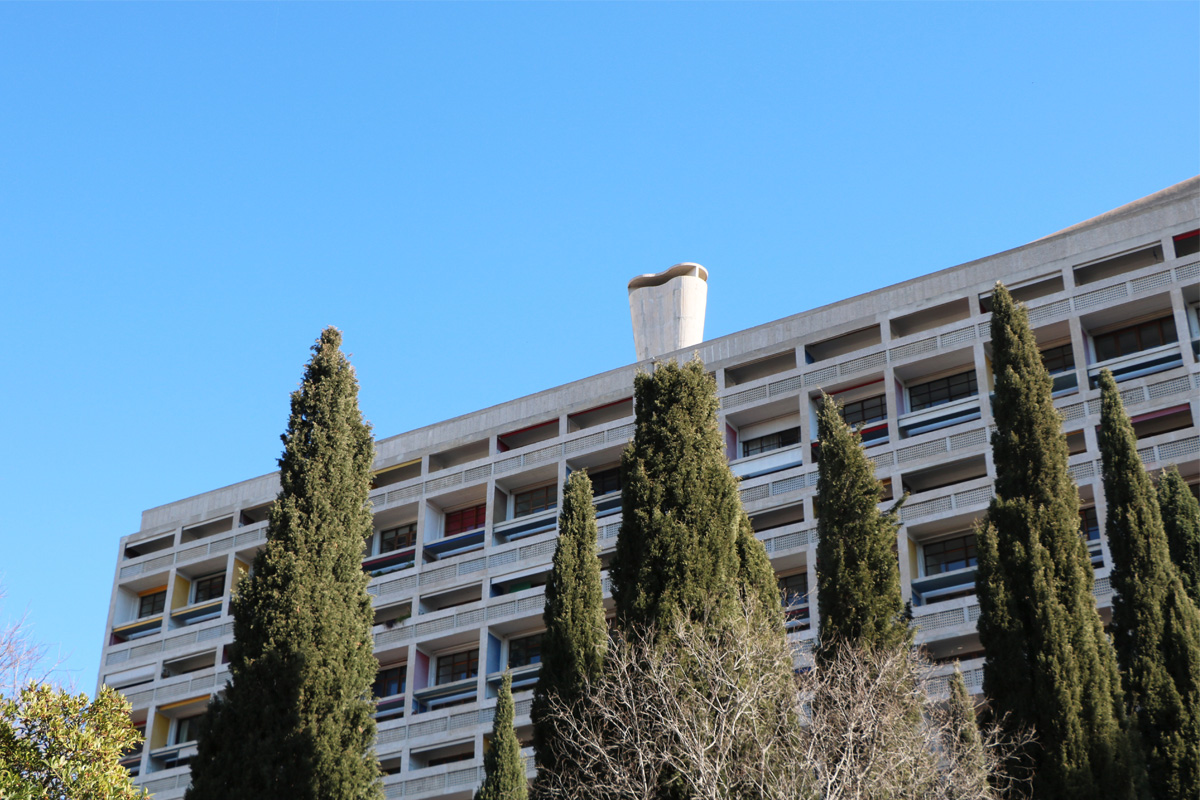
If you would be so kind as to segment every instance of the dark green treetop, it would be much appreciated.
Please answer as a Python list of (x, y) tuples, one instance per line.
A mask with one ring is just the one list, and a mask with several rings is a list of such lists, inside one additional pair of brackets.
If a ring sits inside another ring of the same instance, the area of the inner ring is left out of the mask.
[[(1051, 384), (1024, 308), (1015, 304), (1007, 290), (997, 283), (991, 325), (995, 389), (992, 407), (997, 430), (992, 437), (996, 495), (979, 530), (977, 588), (980, 605), (979, 635), (986, 652), (984, 687), (997, 719), (1012, 730), (1033, 728), (1038, 741), (1022, 754), (1033, 766), (1034, 796), (1071, 799), (1132, 797), (1143, 777), (1135, 761), (1125, 723), (1117, 661), (1095, 606), (1092, 564), (1079, 531), (1078, 494), (1067, 468), (1068, 450), (1051, 394)], [(1012, 770), (1019, 774), (1022, 763), (1013, 761)]]
[(1186, 594), (1172, 563), (1154, 488), (1137, 452), (1137, 441), (1112, 374), (1104, 369), (1100, 378), (1102, 406), (1099, 442), (1103, 464), (1103, 480), (1107, 505), (1106, 532), (1112, 557), (1113, 611), (1113, 634), (1128, 704), (1136, 715), (1154, 798), (1184, 799), (1200, 797), (1200, 611)]
[(745, 592), (776, 625), (781, 617), (778, 590), (764, 547), (755, 537), (738, 495), (738, 480), (729, 469), (718, 424), (715, 382), (697, 357), (681, 367), (672, 361), (657, 364), (653, 373), (640, 373), (635, 380), (636, 434), (622, 457), (622, 525), (611, 570), (618, 622), (627, 628), (635, 625), (665, 631), (679, 614), (708, 609), (710, 616), (739, 613), (739, 592)]
[(293, 393), (280, 470), (281, 491), (270, 512), (267, 545), (255, 557), (252, 574), (238, 585), (232, 604), (235, 640), (230, 649), (231, 682), (223, 699), (214, 699), (201, 729), (188, 800), (362, 800), (381, 796), (379, 767), (373, 751), (375, 732), (371, 686), (377, 669), (371, 631), (373, 616), (361, 562), (364, 542), (372, 533), (372, 512), (367, 504), (374, 450), (370, 428), (358, 410), (355, 372), (340, 350), (341, 332), (327, 327), (315, 345), (300, 388)]
[(874, 473), (874, 466), (862, 448), (859, 434), (845, 422), (835, 399), (825, 395), (818, 411), (819, 458), (817, 496), (817, 601), (820, 617), (821, 644), (816, 654), (821, 661), (842, 645), (871, 648), (892, 648), (909, 637), (900, 585), (896, 548), (898, 521), (895, 514), (878, 511), (882, 488)]
[(514, 726), (515, 709), (511, 689), (511, 675), (506, 672), (503, 677), (495, 710), (493, 730), (489, 746), (484, 755), (485, 780), (476, 795), (476, 800), (525, 800), (528, 796), (528, 785), (519, 743)]
[(1192, 601), (1200, 604), (1200, 503), (1192, 493), (1176, 467), (1171, 466), (1162, 473), (1157, 488), (1159, 505), (1170, 554), (1178, 575)]
[(594, 681), (600, 677), (608, 639), (603, 603), (600, 562), (597, 553), (597, 532), (591, 482), (585, 470), (578, 470), (567, 478), (559, 520), (559, 532), (551, 573), (546, 585), (543, 618), (546, 628), (541, 645), (541, 665), (531, 711), (535, 750), (540, 772), (570, 769), (573, 740), (560, 732), (551, 711), (556, 704), (571, 705), (579, 699), (585, 681)]

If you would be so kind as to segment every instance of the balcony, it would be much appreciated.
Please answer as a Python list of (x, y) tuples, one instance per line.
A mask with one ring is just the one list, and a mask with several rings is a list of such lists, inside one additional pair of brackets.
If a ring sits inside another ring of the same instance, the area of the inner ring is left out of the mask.
[(919, 578), (912, 581), (912, 599), (914, 607), (920, 607), (939, 601), (962, 597), (974, 594), (977, 567), (972, 566)]
[(555, 529), (557, 522), (558, 508), (551, 508), (543, 511), (511, 519), (495, 525), (493, 531), (497, 541), (502, 543), (511, 542)]
[(978, 394), (917, 411), (900, 415), (897, 420), (901, 438), (907, 438), (948, 427), (980, 419), (981, 415), (981, 402)]
[(415, 559), (415, 548), (407, 548), (367, 559), (362, 562), (363, 569), (373, 577), (380, 576), (412, 567)]
[(378, 699), (376, 705), (375, 719), (379, 722), (396, 719), (401, 719), (405, 716), (407, 695), (401, 692), (400, 694)]
[(740, 478), (747, 479), (784, 470), (803, 464), (803, 445), (794, 445), (790, 447), (777, 449), (745, 457), (731, 462), (730, 467), (731, 471)]
[(482, 526), (475, 529), (428, 542), (424, 546), (425, 557), (430, 560), (439, 560), (464, 553), (482, 549), (484, 544), (484, 529)]
[(476, 676), (460, 680), (431, 686), (414, 691), (413, 696), (415, 713), (422, 713), (454, 705), (458, 705), (474, 702), (477, 698), (478, 684)]
[(189, 605), (171, 611), (171, 620), (173, 624), (183, 626), (195, 624), (219, 617), (222, 613), (223, 597)]
[(1176, 342), (1117, 357), (1091, 365), (1088, 369), (1089, 384), (1093, 389), (1099, 385), (1099, 377), (1102, 370), (1109, 369), (1117, 383), (1173, 369), (1184, 364), (1180, 344)]
[(119, 644), (161, 633), (163, 616), (159, 614), (154, 616), (115, 626), (112, 631), (110, 644)]
[(498, 688), (506, 671), (511, 675), (512, 679), (511, 687), (513, 691), (523, 688), (531, 688), (536, 684), (541, 666), (540, 661), (519, 667), (511, 667), (505, 671), (497, 671), (489, 673), (486, 678), (488, 686), (494, 689)]

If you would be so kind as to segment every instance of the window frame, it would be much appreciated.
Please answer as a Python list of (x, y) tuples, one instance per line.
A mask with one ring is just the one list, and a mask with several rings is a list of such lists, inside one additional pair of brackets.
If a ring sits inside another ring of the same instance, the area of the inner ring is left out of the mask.
[[(924, 380), (920, 383), (905, 386), (909, 413), (915, 413), (925, 411), (966, 399), (979, 396), (978, 374), (973, 365), (968, 369), (942, 375)], [(942, 382), (946, 383), (946, 399), (935, 401), (931, 400), (918, 407), (913, 393), (917, 390), (924, 390), (931, 395), (934, 390), (927, 388)], [(968, 388), (966, 393), (954, 395), (953, 391), (955, 384), (950, 382), (968, 375), (965, 382)]]
[[(486, 511), (487, 505), (486, 501), (483, 503), (444, 512), (443, 529), (443, 537), (449, 537), (482, 529), (486, 524)], [(455, 527), (452, 523), (461, 524), (461, 527)], [(469, 525), (465, 524), (469, 519), (473, 522)]]
[(740, 441), (742, 458), (746, 458), (791, 447), (800, 444), (801, 438), (800, 434), (801, 426), (797, 426), (784, 429), (760, 436)]
[[(1120, 326), (1098, 331), (1089, 335), (1093, 354), (1097, 363), (1102, 363), (1140, 353), (1152, 349), (1179, 342), (1179, 333), (1175, 324), (1173, 312), (1168, 309), (1167, 313), (1153, 317), (1125, 323)], [(1147, 329), (1151, 326), (1156, 326), (1160, 342), (1147, 346), (1143, 345), (1144, 340), (1143, 329)], [(1124, 350), (1120, 335), (1132, 333), (1136, 336), (1137, 349)], [(1101, 355), (1102, 343), (1112, 342), (1113, 351), (1111, 355)], [(1173, 338), (1168, 338), (1165, 331), (1169, 328)]]
[[(190, 593), (191, 604), (197, 604), (214, 600), (223, 599), (226, 587), (226, 575), (225, 571), (221, 571), (201, 576), (193, 580)], [(202, 599), (200, 595), (201, 586), (210, 584), (215, 581), (219, 581), (220, 591), (214, 594), (210, 594)]]
[[(198, 725), (205, 712), (198, 713), (172, 719), (170, 731), (171, 746), (180, 746), (198, 741)], [(184, 733), (189, 734), (189, 738), (182, 738)]]
[[(920, 543), (921, 549), (921, 578), (932, 577), (975, 567), (978, 565), (978, 542), (977, 535), (972, 531), (962, 531), (955, 534)], [(960, 552), (964, 553), (964, 557), (951, 560), (945, 559), (941, 563), (944, 567), (935, 572), (930, 572), (930, 555), (929, 548), (940, 546), (944, 548), (939, 552), (943, 555)], [(964, 541), (963, 546), (948, 550), (944, 547), (950, 543)], [(951, 568), (945, 568), (945, 564), (955, 564), (962, 561), (962, 565)]]
[[(544, 640), (545, 630), (509, 640), (507, 663), (509, 669), (517, 669), (541, 663), (541, 651)], [(527, 660), (520, 664), (514, 664), (514, 655), (519, 645)], [(527, 644), (532, 640), (536, 640), (535, 646), (531, 649)]]
[[(512, 496), (513, 519), (519, 518), (556, 509), (558, 505), (558, 491), (557, 482), (540, 485), (514, 492)], [(527, 502), (527, 507), (523, 510), (522, 505)]]
[[(138, 613), (136, 619), (140, 620), (152, 618), (156, 616), (161, 616), (165, 611), (165, 603), (167, 590), (165, 587), (156, 591), (151, 591), (138, 596)], [(145, 603), (149, 600), (152, 604), (152, 608), (147, 612)], [(154, 602), (156, 598), (159, 602)]]
[[(593, 498), (600, 497), (620, 491), (622, 487), (620, 471), (620, 466), (618, 465), (596, 471), (594, 475), (590, 470), (588, 474), (592, 484)], [(601, 489), (612, 484), (612, 488), (608, 488), (603, 491)]]
[[(383, 700), (400, 696), (406, 694), (407, 689), (406, 684), (407, 663), (399, 663), (380, 667), (377, 671), (375, 679), (372, 684), (372, 693), (376, 700)], [(397, 678), (395, 682), (399, 691), (389, 694), (379, 694), (377, 690), (381, 684), (388, 680), (386, 676), (395, 671)]]
[[(439, 686), (455, 683), (478, 677), (479, 661), (479, 647), (437, 656), (435, 666), (434, 685)], [(464, 666), (461, 670), (456, 670), (456, 662), (461, 657), (465, 657), (462, 662)], [(443, 680), (443, 665), (447, 667), (445, 671), (447, 679)], [(471, 673), (456, 677), (459, 671)]]
[[(416, 544), (417, 522), (414, 521), (382, 530), (379, 534), (379, 540), (378, 555), (414, 548)], [(400, 539), (400, 531), (404, 531), (405, 539), (393, 544), (393, 546), (388, 547), (388, 534), (396, 534), (395, 539)]]

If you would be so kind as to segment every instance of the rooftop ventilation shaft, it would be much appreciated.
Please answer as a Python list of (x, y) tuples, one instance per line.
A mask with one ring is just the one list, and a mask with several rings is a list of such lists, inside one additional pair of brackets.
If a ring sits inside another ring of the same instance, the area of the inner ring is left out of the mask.
[(628, 290), (637, 360), (644, 361), (701, 343), (703, 338), (707, 293), (707, 270), (698, 264), (685, 262), (674, 266), (661, 273), (640, 275), (629, 281)]

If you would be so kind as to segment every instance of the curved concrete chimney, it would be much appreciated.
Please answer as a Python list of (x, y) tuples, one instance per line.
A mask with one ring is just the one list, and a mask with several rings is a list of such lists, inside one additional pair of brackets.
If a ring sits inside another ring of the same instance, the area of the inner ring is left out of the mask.
[(637, 359), (643, 361), (701, 343), (703, 339), (707, 292), (707, 270), (699, 264), (684, 262), (676, 265), (661, 273), (640, 275), (629, 281), (628, 290)]

